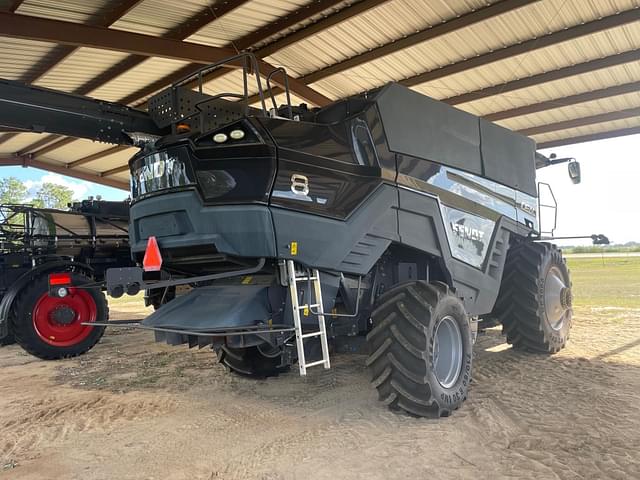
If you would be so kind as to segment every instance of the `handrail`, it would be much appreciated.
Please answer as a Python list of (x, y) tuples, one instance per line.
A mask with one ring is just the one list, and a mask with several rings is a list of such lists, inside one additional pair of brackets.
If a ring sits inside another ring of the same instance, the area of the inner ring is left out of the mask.
[[(248, 107), (248, 100), (249, 96), (248, 87), (248, 77), (250, 68), (255, 77), (261, 104), (264, 115), (268, 116), (268, 109), (267, 109), (262, 86), (258, 60), (254, 54), (250, 52), (242, 52), (233, 56), (205, 66), (171, 84), (172, 91), (175, 92), (177, 88), (194, 79), (197, 77), (198, 91), (202, 94), (203, 77), (206, 72), (220, 68), (224, 65), (231, 63), (237, 60), (243, 60), (242, 68), (243, 72), (243, 81), (244, 93), (243, 97)], [(175, 94), (172, 99), (175, 101)], [(237, 94), (229, 94), (232, 95), (239, 95)]]
[(266, 82), (268, 91), (275, 111), (278, 109), (270, 82), (273, 76), (278, 73), (282, 73), (284, 80), (284, 90), (286, 97), (287, 107), (288, 105), (289, 118), (293, 120), (293, 114), (291, 102), (288, 78), (286, 71), (283, 67), (278, 67), (271, 72), (267, 77)]

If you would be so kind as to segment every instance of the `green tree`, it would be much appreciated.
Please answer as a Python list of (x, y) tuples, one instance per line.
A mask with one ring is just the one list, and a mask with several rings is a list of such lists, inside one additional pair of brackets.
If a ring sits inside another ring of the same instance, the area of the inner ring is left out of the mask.
[(72, 202), (73, 198), (73, 191), (69, 188), (65, 186), (52, 183), (44, 182), (37, 192), (32, 203), (38, 207), (49, 208), (66, 209), (68, 204)]
[(27, 188), (17, 177), (8, 177), (0, 180), (0, 204), (19, 204), (24, 202), (27, 195)]

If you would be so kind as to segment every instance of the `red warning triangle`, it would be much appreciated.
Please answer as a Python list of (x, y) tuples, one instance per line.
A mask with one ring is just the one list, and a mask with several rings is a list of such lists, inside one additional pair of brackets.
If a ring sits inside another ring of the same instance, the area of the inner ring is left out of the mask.
[(160, 271), (163, 262), (159, 247), (155, 236), (150, 236), (148, 239), (147, 246), (143, 260), (143, 269), (148, 272), (153, 271)]

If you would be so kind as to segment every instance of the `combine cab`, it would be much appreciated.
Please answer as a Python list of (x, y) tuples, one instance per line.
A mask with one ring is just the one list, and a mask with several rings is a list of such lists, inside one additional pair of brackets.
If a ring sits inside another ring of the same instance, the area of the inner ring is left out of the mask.
[[(245, 91), (210, 95), (191, 88), (214, 64), (149, 99), (149, 118), (132, 111), (120, 131), (111, 130), (109, 142), (129, 141), (142, 149), (130, 160), (132, 198), (129, 236), (133, 256), (142, 267), (108, 270), (107, 291), (118, 296), (127, 290), (148, 289), (160, 308), (141, 323), (163, 342), (213, 347), (221, 363), (237, 374), (259, 377), (277, 375), (296, 363), (302, 376), (313, 366), (330, 367), (330, 352), (368, 352), (367, 364), (373, 384), (385, 405), (420, 416), (446, 416), (466, 400), (473, 360), (472, 347), (479, 317), (498, 318), (514, 348), (553, 354), (565, 346), (572, 320), (571, 278), (559, 249), (540, 238), (536, 166), (550, 163), (536, 152), (533, 140), (393, 83), (318, 109), (277, 105), (269, 91), (263, 92), (254, 58), (244, 54)], [(120, 107), (101, 104), (102, 114), (96, 114), (96, 124)], [(49, 132), (70, 134), (74, 126), (50, 124)], [(90, 125), (85, 121), (76, 134), (98, 139), (102, 131), (96, 126), (93, 137), (85, 133)], [(256, 76), (254, 100), (249, 97), (250, 71)], [(127, 125), (147, 125), (154, 124), (143, 131), (125, 131)], [(48, 114), (32, 106), (41, 126)], [(1, 123), (11, 122), (12, 114), (7, 112)]]
[(70, 211), (37, 208), (23, 205), (0, 205), (0, 323), (0, 337), (3, 344), (18, 342), (26, 351), (44, 359), (50, 359), (74, 356), (85, 352), (95, 345), (104, 333), (104, 327), (82, 324), (107, 321), (108, 311), (105, 297), (99, 288), (76, 288), (71, 285), (102, 281), (107, 268), (131, 266), (127, 229), (129, 204), (125, 202), (113, 202), (86, 200), (72, 204)]

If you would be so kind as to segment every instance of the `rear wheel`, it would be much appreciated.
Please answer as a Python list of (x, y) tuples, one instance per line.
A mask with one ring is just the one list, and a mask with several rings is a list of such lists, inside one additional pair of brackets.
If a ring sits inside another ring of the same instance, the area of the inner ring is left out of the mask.
[(392, 289), (381, 296), (372, 315), (374, 327), (367, 337), (370, 353), (367, 362), (373, 385), (377, 388), (380, 399), (392, 409), (405, 411), (415, 416), (447, 416), (461, 405), (466, 398), (471, 377), (472, 355), (472, 341), (469, 323), (463, 304), (444, 283), (419, 281), (401, 285)]
[(15, 339), (13, 333), (9, 332), (4, 338), (0, 339), (0, 346), (2, 346), (11, 345), (15, 343)]
[(572, 295), (570, 274), (560, 250), (554, 244), (526, 242), (511, 247), (508, 253), (503, 279), (495, 310), (502, 324), (508, 342), (516, 348), (540, 353), (556, 353), (566, 345), (572, 323)]
[(255, 378), (264, 378), (278, 375), (289, 370), (289, 366), (281, 366), (281, 349), (272, 347), (266, 345), (255, 346), (243, 348), (232, 348), (225, 345), (215, 350), (219, 361), (222, 364), (229, 370), (240, 375)]
[[(108, 320), (108, 309), (105, 295), (97, 288), (82, 289), (70, 287), (66, 296), (61, 298), (48, 296), (48, 277), (44, 275), (39, 277), (22, 291), (16, 301), (16, 315), (12, 318), (11, 328), (17, 343), (34, 356), (44, 359), (56, 359), (77, 356), (90, 350), (101, 338), (105, 328), (81, 325), (85, 322), (102, 322)], [(91, 279), (79, 274), (72, 274), (72, 284), (90, 283)]]

